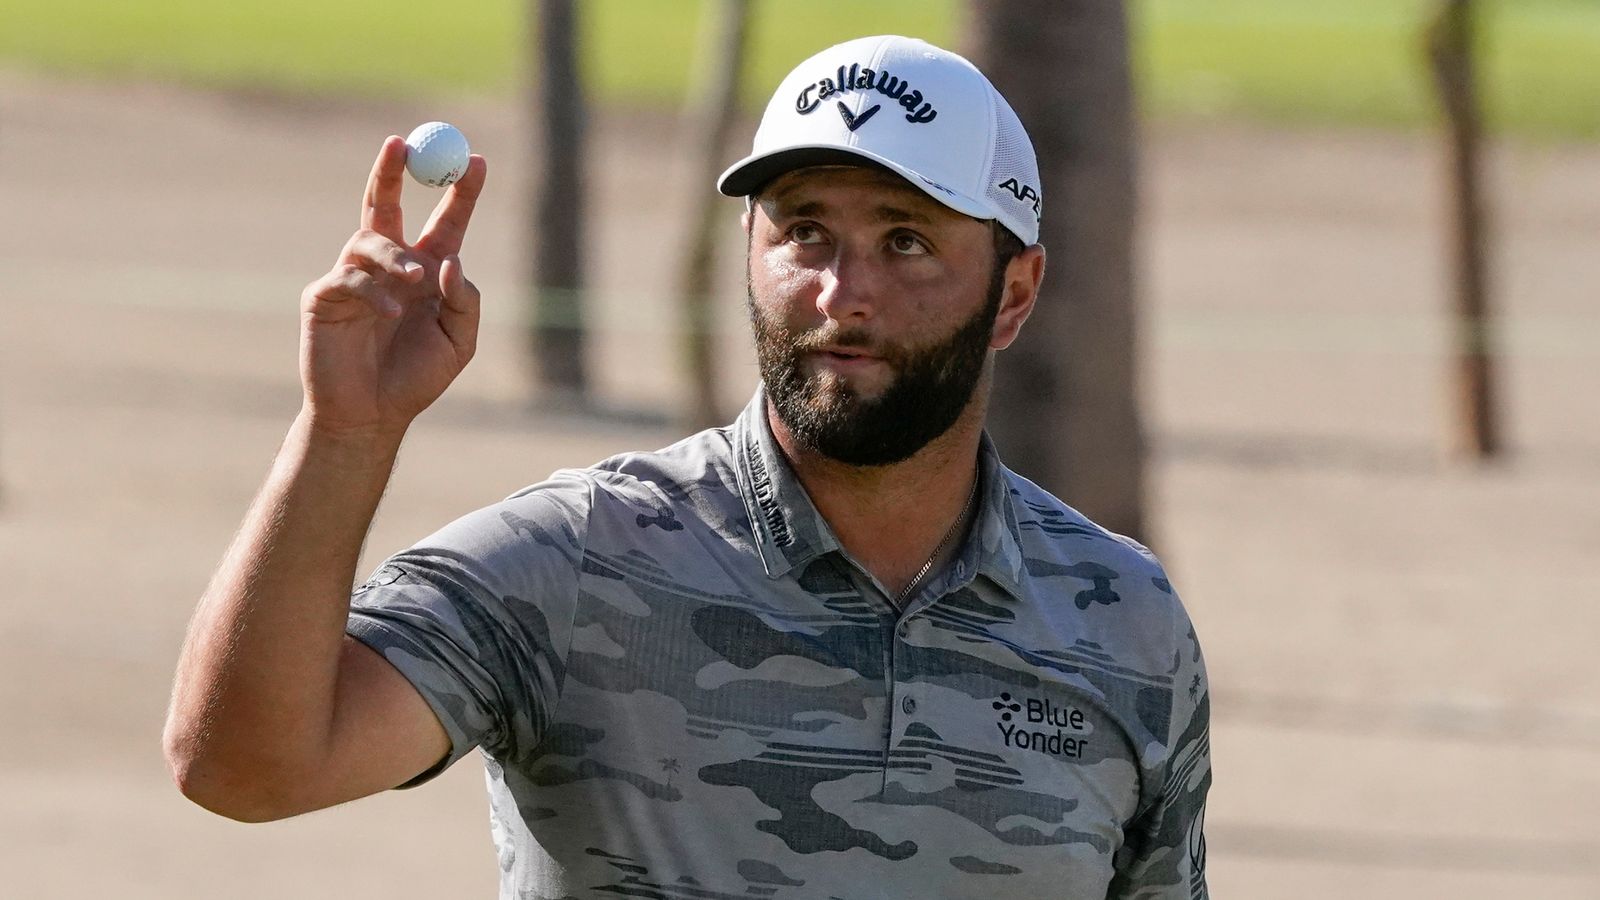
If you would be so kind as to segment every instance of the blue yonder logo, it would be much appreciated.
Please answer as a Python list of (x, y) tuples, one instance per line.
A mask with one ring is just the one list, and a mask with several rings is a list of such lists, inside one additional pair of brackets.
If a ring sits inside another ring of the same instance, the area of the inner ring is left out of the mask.
[(1001, 693), (1000, 700), (994, 701), (993, 706), (994, 709), (1001, 712), (1001, 721), (1008, 722), (1012, 720), (1012, 714), (1021, 711), (1021, 705), (1013, 701), (1010, 693)]
[[(991, 705), (999, 715), (997, 724), (1004, 746), (1072, 759), (1082, 759), (1088, 747), (1088, 724), (1082, 709), (1056, 703), (1047, 698), (1023, 697), (1014, 699), (1010, 692), (1005, 692)], [(1013, 721), (1020, 715), (1021, 721)]]

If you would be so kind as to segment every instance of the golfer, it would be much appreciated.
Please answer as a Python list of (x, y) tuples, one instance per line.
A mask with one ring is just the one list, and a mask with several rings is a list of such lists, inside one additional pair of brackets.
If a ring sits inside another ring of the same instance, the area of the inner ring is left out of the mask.
[(503, 898), (1204, 898), (1202, 813), (1209, 781), (1207, 680), (1194, 630), (1158, 562), (1140, 544), (1108, 532), (1004, 466), (983, 430), (995, 357), (1016, 339), (1036, 301), (1045, 265), (1036, 156), (1012, 108), (967, 60), (919, 41), (884, 35), (838, 44), (801, 63), (777, 88), (748, 155), (720, 177), (721, 192), (747, 198), (748, 304), (762, 384), (737, 421), (669, 446), (563, 471), (456, 521), (389, 559), (351, 594), (359, 552), (408, 426), (460, 373), (474, 352), (480, 299), (457, 257), (486, 169), (476, 156), (413, 245), (404, 240), (398, 204), (405, 149), (397, 137), (383, 144), (366, 189), (361, 224), (334, 269), (302, 294), (302, 409), (193, 619), (179, 665), (164, 746), (179, 787), (199, 805), (245, 822), (282, 818), (428, 780), (475, 749), (485, 762)]

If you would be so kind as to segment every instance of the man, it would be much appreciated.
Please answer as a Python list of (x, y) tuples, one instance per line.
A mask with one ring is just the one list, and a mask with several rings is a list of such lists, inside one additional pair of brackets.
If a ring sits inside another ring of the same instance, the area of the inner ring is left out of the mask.
[(1001, 465), (983, 432), (994, 353), (1013, 342), (1034, 304), (1044, 267), (1034, 152), (1009, 106), (966, 60), (918, 41), (878, 36), (837, 45), (804, 62), (778, 87), (748, 157), (722, 175), (721, 191), (748, 199), (749, 304), (764, 387), (737, 421), (660, 450), (566, 471), (460, 520), (391, 559), (347, 600), (358, 552), (406, 428), (472, 356), (479, 300), (456, 255), (486, 168), (476, 157), (414, 246), (403, 242), (397, 202), (404, 146), (389, 138), (369, 180), (362, 223), (333, 272), (306, 288), (301, 356), (305, 402), (267, 482), (198, 610), (181, 659), (165, 742), (176, 779), (194, 801), (239, 820), (275, 819), (428, 779), (476, 747), (485, 755), (504, 897), (1203, 897), (1201, 817), (1209, 776), (1206, 678), (1194, 632), (1157, 562), (1137, 543), (1109, 534)]

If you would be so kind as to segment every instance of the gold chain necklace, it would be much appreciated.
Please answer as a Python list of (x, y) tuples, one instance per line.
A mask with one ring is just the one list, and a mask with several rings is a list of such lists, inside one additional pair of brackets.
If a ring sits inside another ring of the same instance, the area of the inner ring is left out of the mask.
[(975, 473), (973, 483), (962, 509), (947, 531), (938, 545), (910, 582), (894, 599), (894, 605), (898, 608), (903, 608), (904, 603), (912, 594), (929, 572), (935, 562), (945, 551), (966, 518), (975, 498), (980, 474)]

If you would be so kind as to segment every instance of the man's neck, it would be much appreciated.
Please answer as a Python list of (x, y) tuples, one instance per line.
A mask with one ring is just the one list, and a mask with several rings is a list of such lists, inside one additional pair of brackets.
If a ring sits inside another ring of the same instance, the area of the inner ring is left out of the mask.
[[(974, 401), (951, 428), (903, 462), (880, 466), (853, 466), (833, 460), (799, 444), (768, 402), (767, 420), (776, 441), (814, 504), (849, 556), (866, 568), (893, 598), (899, 596), (931, 559), (930, 576), (959, 552), (962, 534), (976, 516), (977, 499), (967, 508), (978, 475), (977, 456), (985, 405)], [(957, 521), (965, 510), (967, 522)]]

